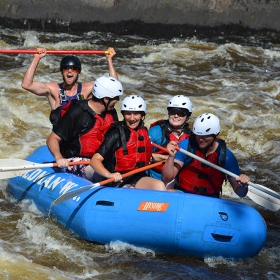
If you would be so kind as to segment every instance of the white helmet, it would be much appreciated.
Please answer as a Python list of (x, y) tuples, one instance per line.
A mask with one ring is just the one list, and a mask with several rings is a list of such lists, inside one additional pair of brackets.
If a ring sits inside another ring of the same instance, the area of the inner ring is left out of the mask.
[(169, 102), (167, 108), (168, 110), (173, 108), (177, 108), (184, 109), (188, 110), (188, 112), (191, 116), (192, 110), (192, 103), (189, 98), (183, 95), (178, 95), (173, 97), (172, 97)]
[(109, 77), (103, 76), (98, 78), (97, 78), (94, 83), (93, 95), (97, 98), (100, 99), (105, 98), (103, 97), (113, 98), (117, 96), (119, 96), (123, 94), (123, 88), (121, 83), (116, 79), (112, 77)]
[(213, 134), (218, 135), (220, 132), (220, 122), (218, 117), (213, 114), (209, 113), (205, 113), (196, 118), (193, 127), (193, 133), (197, 135), (211, 135)]
[(127, 96), (122, 102), (121, 109), (121, 111), (140, 111), (146, 113), (146, 104), (145, 102), (140, 96), (136, 95), (129, 95), (131, 96)]

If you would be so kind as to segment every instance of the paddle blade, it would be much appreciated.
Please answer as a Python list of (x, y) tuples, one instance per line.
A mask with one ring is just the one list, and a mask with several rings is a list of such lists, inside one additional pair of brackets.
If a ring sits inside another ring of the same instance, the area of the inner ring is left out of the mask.
[[(255, 188), (251, 186), (248, 186), (248, 191), (247, 196), (256, 203), (271, 211), (276, 212), (280, 209), (280, 200), (273, 196), (267, 193), (262, 190)], [(279, 196), (279, 194), (261, 185), (257, 184), (254, 184), (262, 188), (269, 190), (269, 193), (274, 193), (274, 194)]]
[[(247, 196), (251, 199), (256, 203), (270, 210), (275, 212), (279, 210), (280, 206), (280, 195), (272, 190), (261, 185), (255, 184), (249, 181), (248, 186), (248, 191)], [(201, 162), (214, 168), (226, 174), (235, 178), (239, 176), (229, 171), (206, 160), (195, 155), (188, 151), (178, 147), (175, 147), (175, 149), (191, 157), (196, 159)], [(156, 144), (151, 142), (152, 145), (157, 148), (166, 151), (166, 148), (164, 148)]]
[(0, 159), (0, 171), (3, 170), (7, 169), (8, 167), (6, 166), (11, 166), (13, 167), (21, 165), (32, 164), (34, 163), (26, 160), (12, 158), (8, 158), (6, 159)]
[[(102, 181), (93, 185), (86, 186), (70, 192), (64, 194), (59, 197), (53, 202), (51, 206), (55, 205), (73, 197), (74, 197), (90, 189), (101, 185), (105, 185), (109, 183), (114, 182), (114, 177), (113, 177)], [(137, 173), (153, 168), (160, 165), (164, 163), (166, 161), (160, 161), (147, 166), (142, 167), (131, 171), (124, 174), (122, 174), (122, 178), (125, 178)]]
[(86, 191), (96, 187), (100, 186), (100, 183), (95, 183), (97, 184), (94, 184), (82, 187), (73, 191), (68, 192), (62, 195), (56, 199), (52, 202), (51, 207), (64, 201), (74, 197)]
[[(40, 164), (28, 161), (21, 159), (0, 159), (0, 179), (6, 179), (15, 177), (20, 176), (25, 173), (28, 170), (51, 167), (58, 167), (57, 163), (44, 163)], [(69, 166), (75, 165), (88, 164), (91, 162), (88, 160), (83, 160), (85, 161), (69, 162)]]
[[(21, 159), (14, 159), (10, 158), (12, 159), (0, 159), (0, 179), (7, 179), (19, 176), (20, 176), (28, 171), (24, 168), (24, 166), (29, 165), (29, 166), (33, 164), (32, 162)], [(18, 167), (19, 166), (23, 167), (19, 171)]]
[(0, 179), (7, 179), (12, 178), (23, 175), (23, 174), (27, 172), (27, 170), (13, 170), (15, 171), (10, 171), (0, 172)]

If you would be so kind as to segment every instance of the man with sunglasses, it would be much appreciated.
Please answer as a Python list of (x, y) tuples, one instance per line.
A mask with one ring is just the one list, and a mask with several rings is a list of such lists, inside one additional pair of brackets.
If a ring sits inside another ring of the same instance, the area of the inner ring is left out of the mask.
[[(175, 95), (169, 102), (167, 107), (168, 113), (168, 120), (160, 120), (153, 123), (150, 127), (149, 132), (150, 140), (155, 143), (161, 146), (166, 147), (170, 141), (175, 141), (178, 143), (183, 140), (189, 137), (191, 131), (187, 122), (192, 114), (192, 103), (189, 98), (183, 95)], [(152, 161), (155, 162), (165, 160), (168, 158), (168, 153), (153, 147)], [(161, 180), (161, 174), (162, 164), (161, 166), (147, 171), (149, 176), (156, 179)]]
[[(210, 113), (204, 113), (195, 120), (193, 127), (193, 133), (189, 138), (182, 141), (178, 144), (173, 140), (166, 146), (169, 152), (169, 156), (162, 170), (162, 180), (166, 183), (178, 178), (178, 184), (175, 188), (184, 192), (219, 198), (222, 188), (223, 182), (228, 179), (235, 193), (240, 197), (246, 196), (248, 189), (248, 183), (250, 179), (247, 175), (241, 174), (237, 160), (233, 153), (227, 148), (224, 140), (218, 138), (220, 131), (220, 122), (218, 117)], [(231, 172), (240, 176), (236, 178), (227, 176), (219, 170), (190, 157), (179, 151), (176, 154), (176, 148), (177, 144), (183, 150), (187, 150), (195, 155), (216, 165), (218, 165)]]
[[(50, 117), (50, 121), (54, 126), (57, 124), (59, 117), (65, 113), (63, 110), (66, 105), (71, 101), (77, 99), (79, 100), (84, 99), (88, 99), (92, 94), (94, 82), (88, 82), (80, 83), (77, 81), (82, 69), (80, 61), (78, 57), (71, 55), (65, 57), (61, 60), (60, 69), (63, 79), (63, 83), (58, 83), (52, 82), (44, 83), (36, 81), (33, 81), (36, 69), (40, 61), (47, 53), (46, 48), (37, 48), (37, 53), (35, 53), (32, 61), (26, 72), (22, 82), (22, 87), (27, 90), (39, 96), (45, 96), (47, 97), (52, 110)], [(113, 48), (109, 47), (106, 57), (109, 70), (109, 76), (118, 79), (117, 73), (113, 65), (112, 59), (116, 53)]]

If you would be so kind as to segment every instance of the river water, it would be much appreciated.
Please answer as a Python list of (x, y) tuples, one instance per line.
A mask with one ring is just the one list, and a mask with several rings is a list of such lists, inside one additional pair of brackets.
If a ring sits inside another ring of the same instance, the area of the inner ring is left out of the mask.
[[(185, 94), (192, 100), (194, 108), (190, 123), (201, 113), (208, 112), (217, 114), (221, 121), (221, 136), (239, 160), (242, 171), (250, 176), (253, 181), (280, 192), (279, 148), (280, 144), (280, 130), (279, 126), (280, 114), (280, 81), (279, 77), (280, 63), (280, 45), (265, 38), (224, 36), (213, 38), (174, 38), (170, 40), (156, 40), (134, 36), (117, 36), (110, 34), (91, 32), (81, 34), (47, 33), (0, 28), (0, 49), (34, 49), (40, 45), (50, 49), (92, 49), (103, 50), (110, 46), (115, 47), (117, 54), (113, 61), (126, 94), (139, 94), (146, 100), (148, 113), (145, 122), (147, 126), (157, 119), (166, 118), (166, 107), (170, 98), (177, 94)], [(271, 212), (257, 205), (248, 198), (240, 200), (228, 189), (224, 189), (224, 198), (243, 202), (257, 209), (265, 219), (268, 229), (268, 236), (266, 244), (259, 254), (252, 259), (235, 261), (220, 259), (201, 259), (183, 256), (160, 255), (143, 248), (138, 248), (117, 242), (104, 246), (81, 240), (50, 218), (43, 217), (30, 201), (17, 202), (7, 194), (7, 180), (0, 180), (0, 217), (1, 221), (0, 238), (0, 279), (198, 279), (280, 279), (280, 214)], [(46, 98), (33, 95), (21, 88), (21, 81), (28, 66), (32, 59), (32, 55), (14, 55), (0, 54), (0, 112), (1, 120), (0, 135), (1, 139), (0, 158), (24, 158), (35, 148), (43, 144), (51, 131), (51, 126), (48, 119), (50, 110)], [(82, 67), (80, 81), (92, 81), (101, 75), (108, 74), (105, 56), (91, 55), (81, 55)], [(62, 56), (48, 55), (40, 63), (36, 73), (35, 80), (44, 82), (61, 80), (59, 65)]]

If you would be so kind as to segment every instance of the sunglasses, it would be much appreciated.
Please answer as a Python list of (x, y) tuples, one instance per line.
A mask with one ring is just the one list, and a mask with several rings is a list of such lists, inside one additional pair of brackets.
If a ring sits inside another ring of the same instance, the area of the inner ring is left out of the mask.
[(63, 72), (69, 71), (71, 69), (73, 73), (78, 73), (80, 69), (76, 67), (72, 66), (69, 66), (62, 68)]
[(180, 117), (184, 117), (187, 116), (187, 113), (185, 113), (181, 111), (177, 110), (170, 110), (169, 113), (171, 115), (176, 115)]

